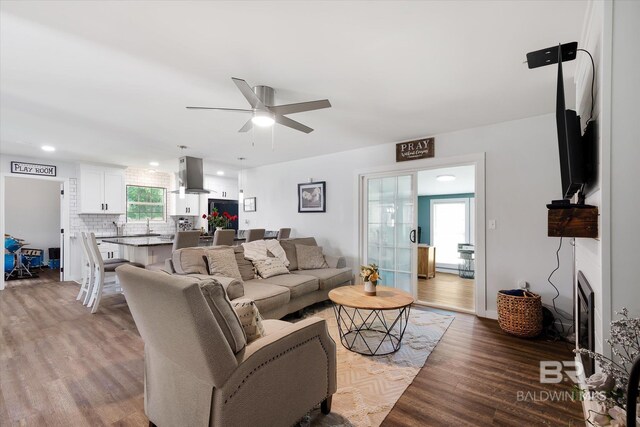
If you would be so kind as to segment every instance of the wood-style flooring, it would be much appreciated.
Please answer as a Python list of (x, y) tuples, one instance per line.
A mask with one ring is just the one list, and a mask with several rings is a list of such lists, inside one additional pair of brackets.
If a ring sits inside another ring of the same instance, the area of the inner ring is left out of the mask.
[[(143, 344), (122, 295), (106, 297), (95, 315), (75, 300), (79, 285), (71, 282), (58, 283), (37, 279), (0, 292), (0, 426), (147, 426), (143, 405)], [(563, 344), (518, 339), (501, 333), (495, 321), (478, 319), (471, 315), (457, 314), (455, 320), (413, 383), (400, 399), (384, 422), (385, 426), (540, 425), (579, 425), (581, 411), (579, 403), (517, 402), (516, 391), (565, 390), (568, 386), (541, 385), (537, 382), (539, 360), (569, 360), (570, 354)]]
[(475, 300), (474, 296), (475, 290), (475, 281), (472, 279), (467, 279), (461, 278), (456, 274), (437, 272), (434, 278), (426, 279), (418, 278), (418, 300), (444, 307), (452, 309), (460, 309), (472, 312), (475, 312)]

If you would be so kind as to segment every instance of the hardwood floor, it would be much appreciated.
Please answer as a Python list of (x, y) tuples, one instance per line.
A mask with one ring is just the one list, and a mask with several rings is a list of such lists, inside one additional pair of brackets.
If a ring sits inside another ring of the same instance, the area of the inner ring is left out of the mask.
[[(56, 283), (38, 279), (0, 292), (0, 426), (147, 426), (143, 405), (143, 345), (122, 295), (106, 297), (95, 315), (75, 300), (79, 285), (70, 282)], [(538, 361), (543, 360), (569, 360), (570, 354), (563, 344), (519, 339), (502, 334), (495, 321), (481, 320), (469, 315), (457, 314), (455, 320), (413, 383), (397, 403), (384, 422), (385, 426), (504, 425), (578, 425), (581, 411), (579, 403), (517, 402), (516, 391), (565, 390), (569, 387), (538, 384)]]
[(571, 384), (539, 384), (539, 361), (544, 360), (574, 360), (567, 343), (548, 342), (538, 339), (522, 339), (510, 336), (501, 331), (496, 321), (456, 312), (455, 319), (427, 361), (425, 365), (385, 419), (383, 426), (536, 426), (540, 425), (559, 426), (584, 426), (581, 403), (570, 401), (518, 401), (518, 392), (534, 394), (543, 400), (546, 392), (571, 391)]
[(456, 274), (437, 272), (434, 278), (428, 279), (418, 279), (418, 300), (427, 302), (452, 309), (461, 309), (474, 312), (475, 308), (475, 300), (474, 296), (475, 288), (475, 281), (471, 279), (465, 279), (461, 278)]
[(5, 288), (11, 288), (26, 285), (38, 283), (46, 283), (59, 282), (60, 273), (60, 269), (54, 269), (44, 268), (40, 269), (38, 268), (34, 268), (33, 271), (38, 277), (32, 278), (16, 279), (12, 279), (5, 282)]

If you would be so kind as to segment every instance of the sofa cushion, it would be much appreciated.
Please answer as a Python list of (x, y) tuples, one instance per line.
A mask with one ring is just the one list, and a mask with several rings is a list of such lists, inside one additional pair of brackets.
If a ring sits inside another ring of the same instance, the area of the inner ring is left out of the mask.
[(293, 299), (310, 293), (319, 289), (319, 282), (317, 278), (311, 275), (295, 274), (288, 274), (271, 277), (271, 278), (261, 280), (262, 283), (267, 283), (284, 287), (289, 289), (290, 293), (290, 298)]
[(343, 284), (351, 281), (353, 277), (353, 271), (349, 268), (326, 268), (322, 269), (296, 271), (292, 272), (295, 275), (313, 276), (319, 280), (319, 288), (323, 290), (329, 290)]
[(232, 306), (222, 285), (213, 278), (208, 281), (204, 281), (199, 284), (202, 292), (216, 320), (232, 350), (236, 354), (242, 350), (247, 343), (247, 338), (239, 317), (235, 310)]
[(298, 269), (302, 270), (319, 269), (327, 268), (329, 267), (322, 252), (322, 247), (317, 246), (303, 245), (296, 245), (296, 250), (298, 265)]
[(292, 324), (288, 322), (280, 320), (272, 319), (263, 319), (262, 322), (266, 336), (287, 328), (291, 326)]
[(251, 343), (253, 341), (266, 335), (262, 317), (261, 317), (258, 309), (253, 301), (245, 298), (235, 300), (231, 303), (237, 314), (247, 339), (247, 343)]
[(230, 300), (233, 300), (244, 296), (244, 289), (243, 282), (237, 279), (224, 276), (213, 276), (206, 274), (190, 274), (189, 277), (191, 278), (195, 278), (204, 282), (211, 281), (209, 280), (213, 279), (217, 280), (224, 288)]
[(205, 255), (206, 247), (190, 247), (188, 248), (184, 248), (174, 251), (172, 255), (173, 266), (177, 274), (185, 275), (186, 274), (208, 274), (208, 269), (203, 257)]
[(289, 274), (289, 271), (282, 261), (278, 258), (273, 257), (265, 259), (259, 260), (254, 260), (253, 263), (258, 273), (258, 275), (264, 279), (276, 276)]
[(298, 266), (296, 250), (296, 244), (305, 245), (317, 246), (316, 240), (312, 237), (308, 237), (304, 238), (300, 238), (288, 239), (280, 240), (280, 244), (285, 252), (287, 258), (290, 263), (288, 267), (289, 271), (297, 270)]
[(242, 281), (242, 277), (239, 270), (234, 251), (230, 246), (228, 249), (212, 250), (206, 251), (209, 270), (209, 274), (214, 275), (218, 275), (235, 278)]
[(264, 314), (276, 309), (286, 304), (290, 301), (290, 293), (288, 288), (268, 283), (266, 283), (264, 279), (252, 279), (254, 280), (245, 281), (244, 284), (245, 298), (248, 298), (254, 301), (260, 312)]

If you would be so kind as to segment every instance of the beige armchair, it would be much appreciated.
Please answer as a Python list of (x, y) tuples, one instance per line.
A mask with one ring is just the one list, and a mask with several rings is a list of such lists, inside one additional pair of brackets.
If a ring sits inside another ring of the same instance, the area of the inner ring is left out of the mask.
[(178, 276), (126, 266), (117, 269), (117, 273), (134, 320), (145, 344), (145, 411), (152, 426), (289, 426), (294, 424), (316, 405), (321, 404), (322, 413), (329, 414), (332, 394), (336, 392), (336, 347), (327, 330), (326, 321), (318, 318), (309, 318), (294, 324), (277, 320), (264, 320), (265, 336), (254, 341), (238, 353), (234, 354), (200, 288), (202, 281), (186, 276)]

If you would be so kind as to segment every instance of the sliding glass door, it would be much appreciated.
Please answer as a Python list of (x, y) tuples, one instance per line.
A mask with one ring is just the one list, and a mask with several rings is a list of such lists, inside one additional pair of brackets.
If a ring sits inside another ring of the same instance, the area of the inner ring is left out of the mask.
[(379, 266), (382, 285), (399, 288), (413, 294), (413, 280), (416, 276), (417, 272), (416, 262), (417, 258), (416, 231), (417, 226), (416, 203), (417, 198), (415, 173), (405, 173), (401, 175), (373, 175), (365, 177), (363, 182), (364, 206), (363, 215), (364, 233), (364, 261), (368, 264), (374, 263)]

